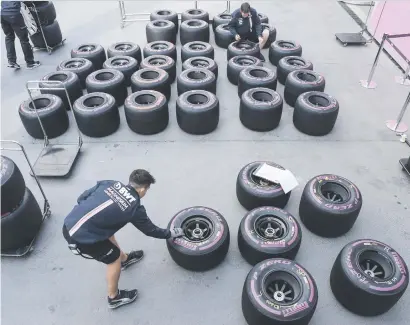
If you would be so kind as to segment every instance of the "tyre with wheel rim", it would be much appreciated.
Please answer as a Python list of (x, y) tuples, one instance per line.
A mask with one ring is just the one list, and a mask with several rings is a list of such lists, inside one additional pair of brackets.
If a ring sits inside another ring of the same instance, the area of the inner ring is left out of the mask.
[(265, 49), (269, 48), (272, 43), (276, 41), (277, 32), (275, 27), (270, 25), (267, 23), (262, 23), (262, 31), (267, 30), (269, 31), (269, 35), (268, 39), (263, 48)]
[(103, 65), (103, 69), (113, 69), (121, 72), (124, 76), (124, 85), (127, 87), (131, 85), (131, 78), (132, 74), (138, 70), (138, 62), (135, 58), (128, 56), (115, 56), (106, 60)]
[(299, 213), (302, 223), (312, 232), (323, 237), (338, 237), (348, 232), (353, 226), (360, 212), (363, 201), (361, 193), (355, 184), (345, 178), (331, 174), (324, 174), (312, 178), (306, 185), (302, 194), (299, 209)]
[(287, 56), (282, 58), (278, 61), (277, 69), (278, 81), (282, 84), (284, 85), (287, 77), (290, 72), (303, 69), (304, 70), (313, 70), (313, 63), (299, 56)]
[(71, 57), (74, 58), (84, 58), (90, 60), (93, 64), (94, 70), (97, 70), (102, 68), (103, 64), (106, 60), (107, 59), (106, 54), (104, 49), (101, 45), (93, 43), (90, 43), (86, 44), (82, 44), (71, 50)]
[(108, 93), (98, 92), (94, 92), (81, 96), (74, 104), (73, 111), (76, 117), (79, 130), (84, 134), (90, 137), (101, 138), (113, 134), (119, 128), (120, 120), (118, 105), (114, 97)]
[(176, 112), (177, 122), (180, 128), (187, 133), (197, 135), (202, 135), (210, 133), (217, 128), (219, 121), (219, 102), (216, 96), (210, 92), (202, 90), (191, 90), (193, 91), (188, 91), (179, 96), (176, 103)]
[(181, 61), (184, 62), (188, 59), (193, 57), (200, 56), (208, 57), (209, 58), (214, 59), (214, 48), (209, 43), (197, 41), (187, 43), (182, 47), (181, 52)]
[(30, 98), (19, 105), (19, 115), (25, 129), (29, 135), (36, 139), (44, 139), (44, 135), (37, 116), (39, 116), (43, 127), (49, 139), (55, 138), (63, 134), (68, 130), (69, 122), (67, 111), (60, 97), (50, 94), (43, 94), (41, 95), (33, 96), (33, 103)]
[(150, 135), (160, 133), (167, 127), (169, 120), (168, 102), (165, 96), (157, 91), (149, 90), (142, 90), (134, 93), (127, 97), (124, 104), (124, 110), (127, 123), (130, 129), (137, 134)]
[(301, 56), (302, 54), (302, 49), (301, 45), (293, 41), (289, 40), (278, 40), (274, 42), (273, 42), (269, 48), (269, 60), (272, 64), (276, 66), (278, 64), (279, 60), (283, 58), (283, 57), (292, 56)]
[(209, 24), (209, 13), (202, 9), (189, 9), (182, 13), (181, 14), (181, 23), (185, 21), (194, 19), (198, 20), (202, 20), (207, 23)]
[(314, 279), (306, 269), (298, 263), (291, 260), (279, 258), (275, 258), (262, 261), (254, 266), (247, 275), (243, 288), (242, 295), (242, 309), (244, 317), (249, 325), (279, 325), (283, 324), (302, 325), (307, 325), (313, 316), (317, 306), (318, 300), (318, 291), (316, 283)]
[(20, 204), (24, 197), (26, 184), (20, 170), (13, 160), (5, 156), (1, 155), (0, 158), (0, 169), (1, 191), (1, 216), (2, 216), (15, 210)]
[(127, 91), (125, 81), (125, 77), (123, 73), (115, 69), (106, 69), (101, 69), (94, 72), (89, 75), (86, 80), (86, 87), (88, 93), (97, 92), (103, 92), (111, 95), (115, 98), (117, 105), (122, 106), (127, 96)]
[(409, 283), (408, 268), (403, 259), (395, 249), (386, 244), (376, 240), (370, 239), (359, 239), (346, 244), (338, 255), (331, 270), (330, 279), (330, 285), (333, 293), (336, 298), (345, 308), (354, 313), (363, 316), (377, 316), (387, 312), (398, 302), (406, 290)]
[(136, 43), (130, 42), (118, 42), (109, 46), (107, 50), (107, 57), (110, 58), (116, 56), (128, 56), (132, 57), (137, 60), (138, 65), (138, 67), (141, 62), (142, 58), (141, 52), (141, 48)]
[(214, 36), (216, 45), (222, 48), (223, 48), (227, 49), (231, 43), (235, 41), (235, 38), (230, 31), (229, 28), (228, 24), (222, 24), (218, 26), (217, 26), (215, 30)]
[(162, 10), (157, 10), (151, 13), (150, 16), (150, 20), (152, 21), (161, 20), (165, 20), (172, 21), (174, 24), (176, 28), (176, 32), (178, 32), (179, 24), (178, 14), (174, 11), (167, 9), (160, 9)]
[(78, 77), (80, 81), (81, 86), (84, 90), (86, 87), (86, 79), (88, 75), (95, 71), (95, 70), (91, 61), (87, 59), (83, 58), (72, 58), (62, 61), (57, 67), (57, 71), (69, 71), (75, 73)]
[(287, 104), (293, 107), (295, 104), (298, 97), (303, 93), (311, 91), (315, 91), (324, 92), (326, 83), (324, 76), (314, 71), (301, 69), (289, 73), (286, 79), (284, 93), (284, 98)]
[(163, 55), (153, 55), (144, 59), (141, 64), (141, 69), (153, 69), (151, 68), (161, 69), (165, 71), (169, 74), (169, 82), (172, 83), (175, 81), (176, 75), (176, 66), (175, 62), (171, 57)]
[(187, 43), (195, 41), (200, 41), (204, 42), (209, 43), (210, 33), (209, 28), (209, 24), (203, 20), (193, 19), (182, 21), (180, 29), (180, 41), (183, 46)]
[(289, 213), (281, 209), (274, 207), (261, 207), (253, 210), (246, 214), (240, 224), (238, 232), (238, 246), (242, 256), (248, 263), (254, 265), (267, 259), (274, 258), (284, 258), (293, 260), (296, 256), (301, 244), (302, 234), (300, 226), (296, 219)]
[(242, 94), (240, 105), (240, 121), (245, 127), (253, 131), (264, 132), (270, 131), (276, 128), (279, 124), (281, 119), (283, 108), (283, 99), (276, 91), (271, 89), (257, 87), (259, 88), (253, 88), (246, 91)]
[(137, 71), (132, 75), (131, 80), (131, 88), (133, 93), (138, 91), (145, 90), (155, 90), (161, 93), (166, 96), (167, 100), (169, 100), (171, 95), (171, 85), (169, 75), (166, 71), (156, 68), (145, 68)]
[(179, 266), (192, 271), (204, 271), (212, 269), (221, 263), (225, 258), (229, 249), (230, 239), (230, 234), (228, 224), (222, 215), (218, 212), (210, 208), (199, 206), (195, 206), (183, 210), (177, 213), (169, 222), (168, 229), (179, 228), (183, 228), (183, 237), (171, 238), (166, 241), (168, 250), (172, 258)]
[(176, 43), (176, 36), (177, 32), (175, 24), (171, 21), (167, 20), (157, 20), (151, 21), (146, 25), (146, 34), (147, 42), (150, 43), (156, 41), (166, 41), (170, 42), (174, 44)]
[(148, 43), (144, 48), (143, 50), (144, 58), (146, 58), (153, 55), (163, 55), (170, 56), (176, 63), (177, 61), (177, 56), (176, 47), (173, 43), (164, 41), (158, 41), (156, 42)]
[(291, 191), (287, 193), (284, 192), (280, 184), (273, 183), (263, 179), (253, 174), (261, 165), (266, 164), (279, 169), (285, 170), (285, 168), (275, 163), (267, 161), (256, 161), (248, 164), (243, 167), (238, 174), (236, 185), (236, 193), (238, 201), (245, 209), (250, 210), (264, 206), (272, 206), (280, 208), (284, 208), (288, 202), (291, 194)]
[(216, 28), (220, 25), (224, 24), (228, 24), (231, 20), (232, 18), (231, 14), (227, 13), (220, 13), (222, 14), (218, 14), (213, 17), (213, 29), (215, 33)]
[(295, 104), (295, 108), (293, 114), (293, 124), (298, 130), (306, 134), (314, 136), (322, 136), (331, 132), (336, 122), (339, 110), (339, 103), (334, 97), (322, 92), (313, 91), (301, 94), (298, 98)]
[(210, 71), (206, 69), (198, 68), (193, 68), (182, 71), (179, 75), (177, 79), (177, 86), (178, 96), (187, 91), (194, 90), (205, 90), (210, 92), (216, 95), (216, 78), (214, 74)]
[(238, 80), (238, 96), (241, 97), (243, 93), (247, 90), (258, 87), (262, 88), (266, 88), (276, 90), (277, 84), (277, 76), (275, 72), (271, 69), (264, 67), (247, 67), (240, 72)]
[(241, 40), (233, 42), (228, 46), (227, 55), (227, 59), (228, 61), (232, 58), (236, 56), (242, 55), (246, 55), (253, 56), (259, 58), (260, 56), (260, 50), (258, 45), (259, 44), (248, 41)]
[(227, 75), (228, 79), (232, 84), (237, 85), (238, 85), (239, 75), (241, 71), (249, 67), (254, 67), (263, 66), (263, 64), (260, 59), (253, 56), (245, 55), (239, 55), (232, 58), (228, 61), (227, 71)]
[(186, 60), (182, 65), (182, 71), (189, 69), (196, 68), (206, 69), (214, 73), (217, 80), (218, 76), (218, 66), (215, 60), (211, 59), (207, 57), (197, 56), (199, 57), (193, 57)]

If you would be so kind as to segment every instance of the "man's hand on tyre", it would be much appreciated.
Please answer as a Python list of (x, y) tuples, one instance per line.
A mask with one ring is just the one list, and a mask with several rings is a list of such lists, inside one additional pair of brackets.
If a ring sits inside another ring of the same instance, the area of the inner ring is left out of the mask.
[(241, 38), (239, 34), (238, 33), (235, 37), (236, 41), (239, 41)]
[(175, 228), (171, 230), (171, 238), (175, 238), (180, 237), (184, 235), (182, 228)]

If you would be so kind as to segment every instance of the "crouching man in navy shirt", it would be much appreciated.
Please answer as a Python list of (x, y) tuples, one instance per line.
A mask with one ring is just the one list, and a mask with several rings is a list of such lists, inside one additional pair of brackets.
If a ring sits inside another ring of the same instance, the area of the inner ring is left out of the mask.
[[(236, 41), (243, 40), (248, 40), (258, 44), (261, 51), (269, 38), (269, 29), (262, 30), (261, 22), (256, 10), (250, 7), (249, 3), (246, 2), (241, 5), (240, 9), (236, 9), (232, 14), (232, 18), (228, 25), (230, 31), (235, 38)], [(262, 62), (266, 62), (264, 56), (260, 53), (260, 58)]]
[(154, 177), (146, 170), (139, 169), (133, 171), (129, 178), (129, 183), (126, 185), (119, 181), (107, 180), (100, 181), (93, 187), (80, 195), (75, 206), (65, 219), (63, 227), (63, 235), (67, 242), (70, 249), (74, 254), (101, 262), (107, 265), (108, 303), (109, 308), (116, 308), (134, 301), (137, 297), (138, 293), (137, 289), (129, 290), (118, 290), (118, 284), (121, 271), (142, 259), (143, 251), (132, 251), (126, 254), (121, 250), (114, 236), (116, 232), (130, 222), (147, 236), (162, 239), (173, 238), (183, 236), (182, 228), (177, 228), (169, 230), (160, 228), (153, 224), (147, 215), (145, 208), (140, 203), (140, 199), (144, 197), (151, 184), (155, 183)]

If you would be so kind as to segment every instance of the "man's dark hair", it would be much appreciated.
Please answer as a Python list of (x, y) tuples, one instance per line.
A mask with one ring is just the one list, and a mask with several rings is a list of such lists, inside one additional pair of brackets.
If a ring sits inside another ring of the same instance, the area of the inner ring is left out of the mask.
[(248, 2), (246, 2), (242, 4), (240, 10), (241, 8), (241, 11), (245, 13), (249, 13), (250, 9), (250, 6)]
[(137, 169), (132, 172), (129, 177), (129, 183), (131, 186), (139, 188), (140, 187), (148, 187), (152, 184), (155, 184), (156, 181), (154, 177), (147, 171), (143, 169)]

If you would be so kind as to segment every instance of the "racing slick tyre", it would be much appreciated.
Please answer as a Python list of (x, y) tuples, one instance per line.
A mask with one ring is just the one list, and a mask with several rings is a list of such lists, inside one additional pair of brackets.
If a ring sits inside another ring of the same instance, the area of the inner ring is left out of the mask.
[(260, 59), (253, 56), (245, 55), (237, 55), (239, 56), (235, 56), (228, 61), (227, 71), (227, 75), (228, 79), (232, 84), (237, 85), (238, 85), (239, 75), (241, 71), (249, 67), (254, 67), (263, 66), (263, 64), (261, 60)]
[(249, 67), (242, 70), (239, 75), (238, 82), (238, 95), (240, 98), (246, 90), (258, 87), (262, 88), (266, 88), (276, 90), (277, 84), (277, 76), (275, 72), (271, 69), (264, 67)]
[(285, 85), (286, 79), (289, 73), (293, 71), (302, 69), (305, 70), (313, 70), (313, 63), (299, 56), (286, 56), (279, 60), (277, 67), (277, 72), (278, 80), (281, 84)]
[(296, 70), (289, 73), (286, 79), (284, 91), (284, 98), (287, 104), (294, 107), (297, 99), (301, 94), (306, 92), (315, 91), (324, 92), (326, 83), (324, 76), (314, 71), (308, 70)]
[(150, 21), (163, 20), (167, 20), (173, 22), (176, 28), (176, 32), (177, 30), (178, 32), (179, 24), (178, 14), (174, 11), (167, 9), (160, 9), (162, 10), (157, 10), (151, 13), (150, 16)]
[(147, 42), (150, 43), (156, 41), (166, 41), (170, 42), (174, 44), (176, 43), (176, 38), (177, 32), (175, 24), (171, 21), (165, 20), (157, 20), (151, 21), (146, 25), (146, 34)]
[(331, 132), (336, 122), (339, 110), (339, 105), (337, 100), (333, 97), (325, 93), (313, 91), (301, 94), (298, 98), (295, 104), (295, 108), (293, 114), (293, 123), (298, 130), (306, 134), (314, 136), (322, 136)]
[(131, 80), (131, 88), (133, 93), (138, 91), (145, 90), (155, 90), (161, 93), (166, 96), (167, 100), (169, 100), (171, 95), (171, 86), (169, 74), (164, 70), (156, 68), (145, 68), (137, 71), (132, 75)]
[(269, 30), (269, 35), (268, 39), (263, 48), (264, 49), (266, 49), (270, 47), (272, 43), (276, 40), (277, 33), (276, 28), (272, 26), (267, 23), (262, 23), (262, 31), (267, 30), (265, 29)]
[(260, 56), (260, 51), (258, 43), (254, 43), (246, 40), (238, 40), (240, 41), (235, 41), (230, 44), (229, 44), (227, 52), (227, 59), (228, 61), (235, 56), (242, 55), (246, 55), (253, 56), (259, 58)]
[(165, 96), (158, 91), (150, 90), (142, 90), (132, 94), (125, 99), (124, 109), (126, 120), (129, 127), (134, 133), (145, 135), (150, 135), (162, 132), (167, 127), (169, 120), (168, 102)]
[(276, 66), (278, 64), (279, 60), (283, 58), (283, 57), (292, 56), (301, 56), (302, 54), (302, 49), (301, 45), (293, 41), (287, 40), (278, 40), (273, 42), (269, 48), (269, 60), (272, 64)]
[(249, 264), (254, 265), (270, 258), (284, 258), (293, 260), (296, 256), (300, 247), (302, 238), (301, 227), (295, 218), (289, 213), (281, 209), (274, 207), (261, 207), (248, 212), (242, 220), (239, 227), (238, 234), (238, 245), (241, 255)]
[(95, 70), (91, 61), (87, 59), (83, 58), (73, 58), (62, 61), (57, 67), (57, 71), (69, 71), (75, 73), (78, 77), (79, 78), (82, 89), (86, 89), (86, 79), (88, 75), (95, 71)]
[(300, 218), (304, 225), (312, 232), (323, 237), (338, 237), (348, 232), (353, 226), (361, 210), (363, 200), (361, 193), (355, 184), (344, 178), (336, 175), (328, 174), (324, 174), (315, 177), (308, 181), (302, 194), (299, 209)]
[(371, 239), (359, 239), (346, 244), (338, 255), (331, 270), (330, 279), (330, 283), (331, 289), (335, 297), (345, 308), (354, 313), (363, 316), (377, 316), (387, 312), (398, 302), (406, 290), (409, 283), (408, 268), (403, 259), (395, 249), (379, 241)]
[(213, 93), (203, 90), (191, 90), (193, 91), (188, 91), (179, 96), (176, 103), (176, 111), (177, 123), (182, 130), (187, 133), (197, 135), (202, 135), (210, 133), (217, 128), (219, 121), (219, 102), (217, 98)]
[(43, 218), (41, 209), (38, 203), (29, 188), (26, 187), (24, 193), (22, 200), (15, 210), (7, 214), (1, 216), (1, 251), (14, 250), (29, 245), (39, 231)]
[(146, 69), (146, 68), (150, 69), (154, 68), (161, 69), (165, 71), (169, 74), (169, 82), (172, 83), (175, 81), (176, 75), (176, 63), (171, 57), (163, 55), (153, 55), (144, 59), (141, 63), (141, 69)]
[(74, 58), (84, 58), (90, 60), (93, 64), (94, 71), (102, 68), (103, 64), (106, 60), (107, 59), (106, 54), (104, 49), (101, 45), (93, 43), (89, 43), (87, 44), (82, 44), (71, 50), (71, 57)]
[(24, 197), (26, 184), (20, 170), (13, 160), (5, 156), (1, 155), (0, 158), (0, 166), (1, 188), (1, 216), (2, 216), (15, 210), (19, 205)]
[(180, 41), (183, 46), (187, 43), (195, 41), (200, 41), (204, 42), (209, 43), (210, 33), (209, 28), (209, 24), (203, 20), (193, 19), (182, 21), (180, 29)]
[(198, 68), (206, 69), (214, 73), (217, 80), (218, 76), (218, 66), (216, 62), (216, 61), (207, 57), (197, 56), (199, 57), (193, 57), (183, 62), (182, 67), (182, 71), (189, 69)]
[(269, 23), (269, 19), (267, 15), (262, 13), (258, 13), (258, 16), (261, 22), (261, 24), (267, 24)]
[[(56, 72), (52, 72), (44, 76), (39, 83), (40, 92), (43, 94), (53, 94), (57, 96), (62, 100), (63, 104), (67, 110), (71, 110), (68, 100), (66, 90), (72, 106), (76, 99), (82, 96), (82, 90), (81, 83), (78, 76), (74, 73), (70, 71), (58, 71)], [(53, 83), (54, 81), (58, 81), (62, 83)], [(60, 88), (64, 86), (65, 90)]]
[(227, 49), (231, 43), (235, 41), (235, 39), (231, 32), (230, 32), (228, 24), (226, 23), (227, 24), (222, 24), (216, 27), (214, 34), (215, 42), (217, 46), (223, 48)]
[(115, 99), (118, 106), (122, 106), (127, 96), (127, 90), (125, 82), (125, 78), (124, 74), (120, 71), (115, 69), (107, 69), (109, 68), (95, 71), (88, 76), (86, 80), (86, 87), (88, 93), (97, 92), (103, 92), (112, 95)]
[[(34, 1), (30, 3), (29, 4), (25, 3), (29, 8), (32, 11), (36, 10), (36, 13), (32, 13), (32, 15), (37, 24), (37, 25), (41, 25), (43, 27), (51, 24), (55, 21), (56, 17), (56, 12), (55, 7), (52, 1)], [(33, 3), (34, 7), (30, 5)]]
[(213, 17), (213, 22), (212, 24), (214, 32), (216, 32), (215, 31), (219, 25), (226, 24), (227, 24), (231, 21), (232, 17), (231, 14), (227, 13), (220, 13), (222, 14), (218, 14)]
[(230, 239), (230, 234), (228, 224), (222, 215), (216, 211), (210, 208), (199, 206), (194, 206), (183, 210), (177, 213), (169, 222), (168, 229), (172, 229), (175, 227), (183, 229), (184, 235), (178, 238), (170, 239), (166, 241), (168, 250), (175, 263), (184, 268), (193, 271), (204, 271), (212, 269), (221, 263), (225, 258), (229, 249)]
[(204, 42), (196, 41), (191, 42), (187, 43), (182, 47), (181, 52), (181, 61), (184, 62), (188, 59), (193, 57), (202, 56), (214, 59), (214, 49), (211, 44)]
[(46, 25), (42, 26), (42, 28), (44, 35), (43, 39), (43, 34), (39, 30), (38, 32), (34, 34), (29, 36), (34, 46), (40, 48), (46, 49), (46, 44), (44, 41), (45, 37), (48, 47), (53, 47), (63, 42), (63, 38), (60, 26), (57, 20), (54, 20), (50, 25)]
[(113, 134), (119, 127), (120, 121), (118, 106), (114, 97), (108, 93), (98, 92), (94, 92), (81, 96), (74, 104), (73, 111), (76, 116), (76, 118), (80, 131), (87, 136), (96, 138), (103, 137)]
[(281, 325), (285, 324), (300, 325), (307, 325), (313, 316), (318, 302), (318, 290), (315, 281), (309, 272), (299, 264), (289, 259), (273, 258), (261, 262), (255, 265), (250, 271), (247, 276), (243, 287), (242, 296), (242, 309), (244, 317), (249, 325)]
[(216, 95), (216, 78), (213, 72), (209, 70), (200, 68), (193, 68), (182, 71), (179, 75), (177, 79), (177, 88), (178, 96), (187, 91), (194, 90), (205, 90), (210, 92)]
[(107, 57), (110, 58), (116, 56), (128, 56), (132, 57), (137, 60), (138, 66), (138, 68), (141, 62), (142, 58), (141, 50), (140, 46), (132, 42), (118, 42), (109, 46), (107, 50)]
[(247, 128), (254, 131), (265, 132), (275, 129), (279, 124), (281, 119), (283, 108), (283, 98), (274, 90), (266, 88), (258, 88), (260, 87), (247, 90), (242, 95), (240, 103), (240, 122)]
[(181, 14), (181, 23), (185, 21), (194, 19), (198, 20), (202, 20), (207, 23), (209, 24), (209, 13), (202, 9), (190, 9), (183, 12)]
[(30, 98), (19, 105), (19, 115), (25, 129), (29, 135), (36, 139), (44, 139), (44, 135), (35, 111), (36, 109), (48, 138), (50, 139), (55, 138), (63, 134), (68, 130), (69, 124), (69, 118), (65, 107), (60, 97), (52, 94), (41, 94), (33, 97), (34, 105)]
[(157, 41), (155, 42), (149, 43), (145, 46), (143, 50), (144, 58), (146, 58), (153, 55), (165, 55), (171, 57), (176, 63), (177, 61), (177, 56), (176, 47), (173, 43), (165, 41)]
[(285, 194), (280, 184), (273, 183), (258, 177), (252, 174), (264, 163), (273, 167), (285, 170), (283, 167), (275, 163), (267, 161), (256, 161), (248, 164), (243, 167), (238, 174), (236, 185), (236, 194), (239, 202), (245, 209), (250, 210), (264, 206), (274, 206), (283, 209), (288, 202), (291, 194), (291, 191)]
[(125, 87), (127, 87), (131, 85), (131, 77), (133, 73), (137, 71), (139, 67), (138, 68), (139, 63), (138, 62), (135, 58), (128, 56), (116, 56), (109, 58), (105, 61), (103, 65), (103, 69), (114, 69), (119, 71), (123, 73), (124, 77), (124, 83)]

